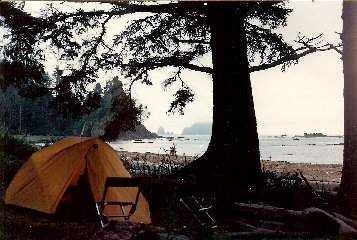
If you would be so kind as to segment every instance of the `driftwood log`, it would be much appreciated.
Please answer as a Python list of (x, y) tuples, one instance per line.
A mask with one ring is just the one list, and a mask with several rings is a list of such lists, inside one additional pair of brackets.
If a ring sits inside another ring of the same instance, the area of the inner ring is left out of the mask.
[(357, 229), (357, 221), (349, 218), (338, 213), (334, 212), (332, 213), (333, 215), (334, 216), (339, 219), (346, 223), (355, 229)]
[(306, 222), (309, 226), (311, 232), (322, 234), (329, 234), (334, 235), (349, 236), (356, 235), (357, 233), (356, 229), (340, 219), (335, 217), (331, 214), (325, 211), (318, 208), (312, 207), (313, 208), (308, 208), (303, 211), (304, 218), (306, 219)]
[(268, 231), (264, 232), (232, 232), (227, 234), (227, 237), (231, 239), (253, 239), (272, 238), (278, 238), (282, 239), (297, 238), (310, 238), (312, 234), (305, 232), (273, 232)]
[(239, 225), (238, 232), (230, 233), (228, 237), (235, 238), (239, 238), (250, 237), (254, 238), (267, 237), (291, 238), (298, 237), (306, 237), (320, 235), (348, 236), (357, 237), (357, 221), (348, 218), (338, 213), (330, 213), (318, 208), (308, 208), (302, 211), (291, 210), (272, 206), (264, 204), (258, 204), (236, 203), (235, 206), (238, 213), (243, 218), (247, 218), (236, 223)]
[(288, 210), (286, 209), (263, 204), (254, 204), (240, 203), (236, 203), (235, 206), (238, 211), (245, 214), (253, 216), (259, 216), (259, 219), (280, 220), (285, 219), (296, 218), (300, 218), (304, 217), (302, 211)]

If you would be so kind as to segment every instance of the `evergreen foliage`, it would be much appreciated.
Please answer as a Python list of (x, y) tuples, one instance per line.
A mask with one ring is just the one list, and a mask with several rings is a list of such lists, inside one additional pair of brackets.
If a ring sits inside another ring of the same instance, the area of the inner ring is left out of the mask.
[(20, 138), (14, 136), (5, 131), (0, 134), (0, 185), (1, 183), (0, 190), (0, 194), (3, 193), (17, 172), (28, 158), (35, 152), (39, 150), (36, 146), (30, 144), (24, 140)]
[[(116, 77), (108, 83), (103, 91), (99, 83), (96, 87), (96, 93), (103, 95), (100, 100), (100, 107), (89, 114), (83, 114), (76, 119), (69, 116), (67, 117), (57, 113), (56, 109), (52, 108), (49, 103), (54, 99), (53, 95), (49, 94), (39, 98), (33, 99), (24, 98), (19, 95), (19, 90), (11, 86), (4, 92), (0, 90), (0, 106), (3, 106), (0, 110), (0, 119), (3, 126), (10, 132), (14, 134), (37, 135), (59, 135), (92, 136), (92, 129), (96, 126), (100, 129), (105, 129), (105, 123), (111, 118), (111, 108), (116, 107), (118, 108), (117, 101), (122, 101), (122, 99), (129, 101), (122, 87), (122, 83)], [(117, 139), (119, 132), (112, 132), (111, 140)], [(127, 118), (119, 117), (120, 121), (127, 121)], [(122, 127), (123, 131), (127, 129), (128, 125)]]
[(20, 138), (14, 136), (6, 132), (0, 135), (0, 151), (13, 156), (19, 159), (26, 160), (30, 157), (30, 155), (38, 150), (40, 150), (35, 146), (30, 144), (24, 140)]
[(53, 99), (53, 95), (48, 95), (35, 99), (30, 99), (21, 97), (18, 90), (11, 86), (4, 92), (0, 90), (0, 104), (2, 107), (0, 110), (0, 118), (2, 123), (11, 133), (16, 134), (43, 135), (69, 135), (76, 134), (77, 130), (73, 130), (72, 127), (75, 121), (71, 118), (66, 118), (61, 115), (57, 114), (56, 110), (49, 106), (49, 102)]

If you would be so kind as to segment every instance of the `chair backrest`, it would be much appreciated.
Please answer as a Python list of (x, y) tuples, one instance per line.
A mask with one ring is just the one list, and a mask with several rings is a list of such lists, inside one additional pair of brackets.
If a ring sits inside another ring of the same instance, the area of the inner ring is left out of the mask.
[[(138, 178), (116, 177), (107, 177), (103, 194), (102, 201), (96, 203), (96, 206), (98, 214), (99, 215), (102, 226), (104, 226), (103, 220), (105, 220), (102, 218), (113, 217), (121, 217), (125, 219), (125, 220), (129, 220), (130, 216), (136, 211), (136, 205), (137, 205), (140, 194), (140, 187), (142, 183), (142, 179)], [(112, 188), (110, 187), (137, 187), (138, 189), (135, 200), (133, 202), (129, 202), (111, 201), (109, 202), (105, 201), (108, 188)], [(103, 214), (105, 207), (108, 205), (117, 205), (121, 206), (122, 214), (108, 215)], [(131, 206), (130, 211), (127, 213), (124, 208), (124, 206)]]

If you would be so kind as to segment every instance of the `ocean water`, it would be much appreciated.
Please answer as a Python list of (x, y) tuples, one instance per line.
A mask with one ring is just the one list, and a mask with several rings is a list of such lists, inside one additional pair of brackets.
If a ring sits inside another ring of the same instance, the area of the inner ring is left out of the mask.
[(207, 149), (211, 136), (207, 135), (171, 135), (169, 136), (165, 136), (161, 138), (153, 139), (144, 139), (127, 141), (121, 140), (109, 143), (114, 149), (120, 151), (120, 150), (124, 151), (144, 153), (148, 152), (155, 153), (164, 154), (170, 152), (170, 148), (174, 146), (178, 155), (195, 156), (201, 156)]
[(261, 159), (277, 161), (284, 161), (301, 163), (314, 163), (337, 164), (342, 164), (343, 160), (343, 144), (344, 140), (343, 137), (324, 137), (306, 138), (302, 137), (295, 141), (293, 137), (287, 137), (281, 138), (264, 136), (259, 138), (260, 144), (260, 149)]
[[(343, 137), (326, 137), (306, 138), (302, 137), (295, 141), (292, 136), (282, 137), (262, 136), (259, 138), (261, 159), (276, 161), (284, 161), (300, 163), (314, 163), (337, 164), (342, 164), (343, 158)], [(170, 150), (170, 147), (175, 146), (177, 154), (189, 156), (201, 156), (207, 149), (210, 139), (210, 135), (190, 135), (184, 136), (178, 135), (176, 136), (166, 136), (165, 138), (151, 139), (143, 139), (140, 141), (118, 141), (110, 143), (113, 148), (119, 151), (119, 150), (144, 153), (146, 152), (167, 154)]]

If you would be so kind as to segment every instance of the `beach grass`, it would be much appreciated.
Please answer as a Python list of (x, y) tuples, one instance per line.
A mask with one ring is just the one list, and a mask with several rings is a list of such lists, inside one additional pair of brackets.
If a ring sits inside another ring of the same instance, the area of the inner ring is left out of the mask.
[(118, 153), (125, 167), (129, 172), (131, 174), (142, 174), (151, 176), (155, 176), (159, 177), (168, 176), (180, 170), (196, 159), (197, 157), (186, 156), (182, 156), (167, 154), (141, 153), (132, 153), (123, 151)]

